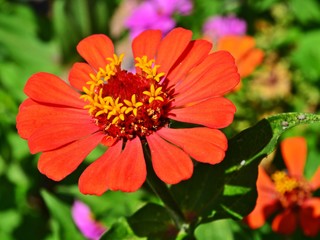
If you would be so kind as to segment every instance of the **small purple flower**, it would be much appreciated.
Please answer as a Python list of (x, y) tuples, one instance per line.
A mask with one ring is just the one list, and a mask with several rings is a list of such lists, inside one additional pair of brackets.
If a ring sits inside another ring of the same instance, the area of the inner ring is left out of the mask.
[(192, 7), (192, 2), (189, 0), (146, 0), (137, 7), (127, 19), (125, 23), (126, 27), (130, 29), (130, 34), (131, 38), (135, 37), (143, 31), (149, 29), (158, 29), (165, 33), (169, 32), (173, 28), (175, 27), (176, 23), (172, 16), (174, 13), (178, 13), (184, 15), (190, 14)]
[(225, 16), (227, 17), (220, 16), (216, 16), (208, 19), (205, 23), (203, 27), (203, 29), (204, 35), (210, 38), (215, 41), (216, 41), (222, 37), (229, 35), (236, 35), (240, 36), (245, 34), (247, 26), (245, 21), (234, 16)]
[(90, 209), (87, 205), (80, 201), (75, 201), (73, 205), (71, 210), (72, 212), (72, 216), (75, 223), (78, 228), (85, 237), (91, 240), (98, 240), (101, 236), (106, 230), (106, 227), (105, 227), (100, 223), (96, 221), (93, 217)]

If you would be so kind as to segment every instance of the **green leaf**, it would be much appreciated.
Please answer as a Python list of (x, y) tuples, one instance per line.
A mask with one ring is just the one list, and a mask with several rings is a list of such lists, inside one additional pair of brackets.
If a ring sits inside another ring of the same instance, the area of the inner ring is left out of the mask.
[(71, 11), (73, 4), (78, 1), (72, 1), (58, 0), (53, 2), (53, 23), (56, 35), (60, 45), (62, 53), (63, 60), (65, 62), (71, 58), (76, 55), (76, 51), (75, 47), (81, 38), (81, 29), (76, 26), (77, 22), (75, 20), (75, 12)]
[(179, 230), (175, 228), (174, 223), (171, 218), (169, 214), (167, 209), (162, 206), (152, 203), (148, 203), (134, 214), (128, 218), (128, 222), (131, 227), (136, 235), (142, 237), (147, 237), (151, 239), (175, 239), (176, 235), (178, 234)]
[(120, 220), (112, 225), (112, 227), (101, 236), (100, 240), (118, 239), (127, 240), (133, 240), (144, 239), (135, 236), (130, 227), (125, 219), (120, 219)]
[(218, 220), (220, 221), (215, 221), (210, 223), (204, 224), (198, 227), (195, 233), (196, 237), (197, 240), (216, 239), (230, 240), (234, 240), (235, 239), (233, 235), (232, 231), (230, 231), (230, 222), (227, 220)]
[(216, 165), (202, 164), (197, 164), (192, 178), (179, 184), (171, 186), (171, 190), (182, 208), (188, 220), (196, 225), (202, 223), (224, 218), (230, 218), (239, 219), (251, 212), (255, 205), (257, 195), (256, 190), (257, 167), (262, 159), (272, 153), (277, 146), (277, 142), (281, 134), (288, 129), (301, 124), (320, 122), (320, 116), (313, 114), (291, 113), (286, 113), (269, 117), (260, 121), (254, 126), (243, 131), (229, 141), (229, 146), (225, 158), (221, 163)]
[(56, 72), (59, 67), (57, 63), (58, 55), (57, 47), (54, 42), (44, 42), (39, 39), (37, 25), (36, 16), (30, 7), (20, 4), (8, 3), (8, 10), (4, 10), (0, 8), (0, 62), (0, 86), (1, 90), (0, 95), (1, 102), (0, 107), (0, 120), (15, 122), (15, 117), (17, 110), (17, 106), (12, 104), (13, 100), (18, 100), (19, 102), (25, 99), (25, 96), (23, 92), (23, 87), (29, 76), (40, 70), (51, 72)]
[[(39, 69), (44, 66), (48, 65), (49, 59), (51, 64), (56, 62), (56, 47), (51, 43), (41, 41), (38, 37), (38, 32), (35, 15), (31, 9), (23, 5), (13, 4), (13, 10), (9, 12), (0, 10), (0, 47), (3, 47), (3, 51), (0, 55), (0, 58), (11, 61), (18, 65), (16, 70), (17, 72), (21, 71), (21, 68), (26, 68), (35, 67), (35, 69)], [(2, 76), (4, 70), (1, 69), (1, 74)], [(34, 70), (29, 72), (29, 76)], [(53, 67), (49, 66), (52, 70)]]
[[(1, 89), (0, 90), (0, 100), (1, 98), (0, 107), (0, 122), (3, 123), (13, 123), (15, 122), (15, 118), (17, 111), (17, 107), (11, 95), (7, 92)], [(1, 73), (0, 75), (1, 77)]]
[(21, 216), (19, 212), (17, 210), (13, 209), (9, 209), (5, 211), (0, 211), (0, 232), (2, 233), (11, 234), (15, 228), (17, 228), (21, 222)]
[(320, 22), (320, 4), (315, 0), (303, 0), (305, 1), (297, 0), (289, 0), (288, 3), (290, 8), (299, 21), (304, 24), (311, 22)]
[(251, 4), (249, 5), (253, 5), (252, 6), (255, 10), (262, 11), (266, 11), (270, 8), (273, 7), (271, 6), (277, 2), (277, 0), (262, 0), (258, 1), (252, 0), (248, 2)]
[(64, 62), (72, 61), (79, 56), (76, 52), (76, 46), (79, 41), (91, 34), (98, 33), (103, 33), (109, 35), (108, 32), (110, 19), (117, 6), (114, 1), (96, 0), (79, 0), (75, 1), (61, 0), (57, 0), (53, 2), (53, 22), (56, 36), (60, 44), (63, 55), (62, 57)]
[(240, 185), (240, 187), (236, 185), (232, 186), (234, 185), (228, 185), (226, 184), (224, 188), (224, 190), (223, 195), (227, 196), (231, 196), (242, 195), (248, 193), (251, 189), (247, 187), (241, 187)]
[(59, 229), (60, 231), (60, 239), (84, 240), (84, 238), (77, 229), (72, 219), (70, 207), (48, 192), (44, 190), (41, 193), (41, 194), (49, 210), (51, 215), (59, 224), (59, 228), (58, 229), (56, 225), (56, 230)]
[(299, 67), (304, 76), (313, 81), (318, 81), (320, 75), (320, 71), (319, 67), (320, 63), (320, 48), (315, 47), (320, 41), (320, 33), (319, 29), (314, 31), (310, 31), (304, 34), (297, 42), (297, 48), (293, 52), (291, 56), (292, 60), (295, 65)]

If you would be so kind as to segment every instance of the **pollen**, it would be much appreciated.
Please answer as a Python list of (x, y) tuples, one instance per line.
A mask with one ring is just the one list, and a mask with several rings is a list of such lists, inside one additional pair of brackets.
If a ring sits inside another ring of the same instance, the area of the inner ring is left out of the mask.
[(147, 79), (153, 79), (157, 82), (159, 82), (161, 77), (163, 77), (165, 74), (163, 72), (157, 73), (157, 71), (160, 66), (161, 65), (157, 65), (153, 64), (156, 62), (153, 59), (148, 61), (147, 57), (145, 56), (141, 57), (143, 58), (137, 57), (135, 58), (136, 62), (135, 66), (140, 68), (144, 74), (145, 74)]
[(160, 66), (155, 64), (155, 59), (149, 59), (145, 56), (136, 58), (136, 67), (141, 69), (135, 74), (121, 69), (121, 65), (124, 55), (118, 56), (114, 54), (112, 58), (107, 58), (108, 64), (99, 68), (96, 74), (89, 74), (87, 83), (83, 88), (83, 94), (80, 98), (87, 104), (84, 107), (95, 122), (105, 134), (107, 139), (113, 139), (112, 142), (116, 139), (131, 139), (135, 137), (143, 138), (167, 124), (168, 124), (168, 116), (173, 96), (173, 92), (166, 89), (166, 85), (162, 85), (160, 80), (166, 74), (158, 71)]
[(136, 99), (136, 94), (133, 94), (131, 98), (131, 101), (125, 100), (124, 99), (124, 103), (128, 106), (125, 111), (125, 114), (127, 114), (131, 112), (132, 111), (135, 117), (136, 115), (137, 117), (137, 112), (139, 107), (143, 106), (143, 103), (141, 102), (137, 102)]
[(276, 190), (278, 193), (279, 200), (282, 206), (286, 208), (289, 207), (293, 207), (301, 205), (304, 201), (312, 196), (312, 191), (310, 186), (306, 180), (304, 179), (300, 179), (289, 176), (286, 172), (282, 171), (278, 171), (271, 175), (271, 179), (274, 181)]
[(289, 192), (299, 187), (299, 181), (298, 181), (295, 179), (290, 177), (283, 171), (276, 171), (271, 177), (275, 184), (276, 188), (277, 191), (282, 194)]
[(151, 103), (155, 100), (164, 101), (163, 97), (161, 97), (162, 89), (162, 87), (158, 87), (156, 90), (155, 87), (153, 84), (151, 84), (150, 89), (150, 91), (145, 91), (142, 93), (148, 96), (149, 96), (149, 103)]

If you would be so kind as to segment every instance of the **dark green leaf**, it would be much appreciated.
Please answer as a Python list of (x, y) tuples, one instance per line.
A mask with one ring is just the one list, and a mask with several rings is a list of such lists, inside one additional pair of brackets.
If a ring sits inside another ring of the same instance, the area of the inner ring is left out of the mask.
[(147, 237), (151, 239), (175, 239), (176, 236), (179, 230), (176, 229), (172, 220), (166, 208), (153, 203), (149, 203), (143, 207), (130, 217), (128, 218), (128, 222), (131, 227), (136, 235), (142, 237)]

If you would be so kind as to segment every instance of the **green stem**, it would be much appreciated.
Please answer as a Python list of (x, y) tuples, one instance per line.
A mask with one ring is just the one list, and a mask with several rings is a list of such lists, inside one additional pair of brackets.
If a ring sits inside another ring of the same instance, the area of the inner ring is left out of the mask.
[(186, 224), (185, 218), (179, 206), (169, 190), (166, 184), (159, 179), (155, 173), (152, 166), (150, 152), (147, 146), (144, 146), (144, 153), (147, 166), (147, 182), (148, 184), (151, 188), (162, 201), (170, 214), (176, 225), (180, 230), (184, 227), (185, 227), (185, 222)]

